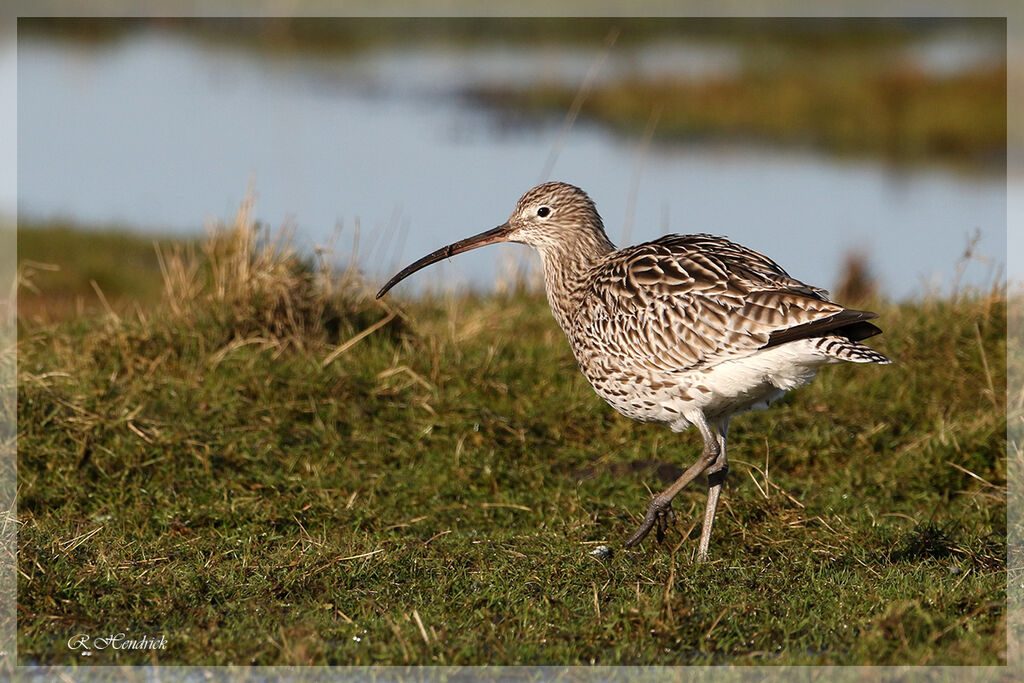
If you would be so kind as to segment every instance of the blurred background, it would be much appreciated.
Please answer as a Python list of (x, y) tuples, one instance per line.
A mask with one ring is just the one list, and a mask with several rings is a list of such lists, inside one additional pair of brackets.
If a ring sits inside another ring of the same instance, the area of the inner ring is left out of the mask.
[[(251, 189), (256, 219), (273, 228), (293, 229), (295, 244), (309, 254), (319, 250), (342, 265), (354, 259), (372, 285), (432, 249), (502, 223), (523, 191), (546, 179), (564, 180), (583, 187), (595, 200), (612, 241), (624, 246), (670, 233), (710, 232), (725, 235), (777, 259), (792, 275), (852, 298), (873, 295), (899, 300), (993, 285), (1004, 276), (1006, 257), (1006, 22), (1001, 19), (441, 19), (19, 19), (17, 43), (2, 46), (0, 74), (17, 74), (19, 259), (40, 265), (20, 303), (29, 309), (63, 296), (88, 306), (93, 294), (60, 290), (91, 278), (111, 297), (146, 294), (130, 277), (134, 266), (152, 258), (152, 238), (193, 239), (213, 220), (230, 220)], [(460, 256), (402, 283), (400, 294), (471, 288), (485, 292), (534, 278), (539, 265), (522, 245), (505, 245)], [(16, 198), (0, 196), (5, 211)]]

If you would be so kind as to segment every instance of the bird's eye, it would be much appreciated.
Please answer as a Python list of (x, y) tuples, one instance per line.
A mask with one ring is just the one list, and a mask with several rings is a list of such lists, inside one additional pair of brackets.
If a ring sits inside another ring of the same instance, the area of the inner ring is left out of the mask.
[(549, 216), (551, 212), (550, 208), (546, 206), (542, 206), (537, 209), (537, 215), (542, 218)]

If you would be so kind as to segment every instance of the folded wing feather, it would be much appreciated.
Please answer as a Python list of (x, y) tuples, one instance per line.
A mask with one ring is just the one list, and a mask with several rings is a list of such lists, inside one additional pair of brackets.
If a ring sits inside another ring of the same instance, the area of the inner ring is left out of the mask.
[(689, 370), (752, 354), (760, 349), (808, 337), (836, 334), (858, 340), (881, 331), (866, 321), (877, 314), (847, 309), (827, 298), (827, 292), (794, 279), (770, 258), (721, 237), (702, 234), (685, 236), (673, 235), (613, 253), (614, 260), (602, 263), (591, 278), (577, 314), (576, 333), (587, 337), (595, 352), (614, 359), (623, 366), (671, 372)]

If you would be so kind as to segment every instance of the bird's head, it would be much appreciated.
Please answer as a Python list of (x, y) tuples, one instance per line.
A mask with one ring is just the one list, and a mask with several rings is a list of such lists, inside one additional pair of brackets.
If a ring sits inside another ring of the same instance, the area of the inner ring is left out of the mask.
[(603, 225), (592, 200), (581, 188), (562, 182), (548, 182), (537, 186), (525, 193), (518, 201), (506, 225), (509, 229), (507, 240), (527, 244), (542, 251), (572, 241), (582, 235), (596, 231), (603, 233)]
[(582, 189), (564, 182), (546, 182), (531, 189), (520, 198), (508, 220), (495, 228), (448, 245), (414, 262), (398, 273), (381, 288), (377, 295), (378, 299), (399, 282), (420, 269), (456, 254), (499, 242), (515, 242), (529, 245), (544, 253), (576, 242), (609, 244), (605, 235), (602, 222), (593, 202)]

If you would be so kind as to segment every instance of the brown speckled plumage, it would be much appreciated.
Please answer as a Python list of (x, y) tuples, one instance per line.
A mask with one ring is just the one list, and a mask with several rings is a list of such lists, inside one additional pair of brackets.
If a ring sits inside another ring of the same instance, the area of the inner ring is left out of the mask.
[(670, 501), (683, 487), (703, 470), (709, 473), (709, 498), (698, 557), (705, 558), (719, 493), (727, 468), (724, 443), (730, 417), (737, 413), (766, 406), (789, 389), (808, 382), (821, 364), (844, 361), (885, 364), (889, 359), (858, 342), (881, 331), (868, 321), (876, 314), (848, 309), (829, 300), (825, 291), (793, 279), (775, 261), (722, 237), (707, 234), (673, 235), (619, 250), (609, 241), (593, 202), (581, 189), (565, 183), (548, 182), (531, 189), (519, 200), (508, 222), (492, 230), (443, 248), (407, 267), (382, 288), (379, 297), (400, 280), (424, 266), (463, 251), (499, 241), (517, 241), (537, 248), (543, 263), (546, 292), (554, 316), (565, 333), (581, 369), (599, 395), (620, 412), (634, 419), (664, 423), (676, 432), (696, 424), (706, 444), (701, 458), (674, 484), (653, 499), (641, 528), (626, 542), (627, 547), (637, 544), (656, 524), (660, 539), (671, 513)]

